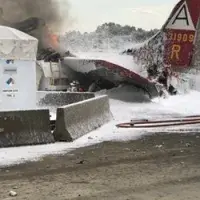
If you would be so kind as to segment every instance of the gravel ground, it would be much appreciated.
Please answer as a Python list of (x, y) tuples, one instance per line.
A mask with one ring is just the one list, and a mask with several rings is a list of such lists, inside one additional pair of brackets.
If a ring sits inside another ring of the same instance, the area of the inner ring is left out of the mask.
[[(93, 146), (79, 149), (64, 155), (58, 156), (48, 156), (37, 162), (32, 162), (7, 168), (0, 169), (0, 200), (8, 200), (12, 199), (19, 200), (89, 200), (97, 199), (122, 200), (167, 200), (171, 199), (176, 200), (194, 199), (199, 199), (200, 193), (200, 135), (194, 134), (186, 135), (185, 134), (159, 134), (151, 136), (147, 136), (139, 140), (126, 142), (107, 142)], [(18, 195), (14, 197), (9, 197), (9, 191), (15, 191)]]

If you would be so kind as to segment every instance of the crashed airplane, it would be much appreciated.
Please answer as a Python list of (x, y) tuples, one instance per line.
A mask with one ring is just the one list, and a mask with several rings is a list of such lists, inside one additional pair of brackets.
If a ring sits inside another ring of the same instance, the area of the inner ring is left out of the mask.
[(200, 45), (200, 33), (199, 35), (200, 25), (199, 21), (200, 17), (200, 0), (180, 0), (176, 5), (172, 11), (169, 17), (158, 33), (138, 47), (124, 51), (125, 54), (132, 55), (134, 60), (138, 65), (145, 66), (147, 72), (154, 64), (159, 68), (158, 71), (161, 72), (166, 66), (170, 66), (171, 70), (177, 73), (176, 74), (180, 75), (184, 73), (187, 73), (193, 69), (198, 69), (200, 60), (200, 51), (199, 53)]
[[(170, 66), (170, 69), (177, 72), (184, 72), (187, 70), (198, 66), (200, 55), (199, 51), (200, 47), (199, 39), (200, 40), (199, 32), (200, 2), (199, 0), (180, 0), (172, 11), (169, 17), (159, 32), (147, 41), (140, 45), (136, 48), (130, 49), (123, 53), (133, 56), (135, 63), (144, 67), (147, 72), (152, 71), (149, 69), (153, 66), (157, 66), (156, 73), (155, 70), (153, 76), (159, 76), (165, 68)], [(149, 77), (145, 77), (134, 71), (110, 62), (106, 60), (92, 59), (77, 58), (65, 57), (63, 62), (68, 71), (68, 74), (75, 79), (83, 83), (89, 80), (92, 81), (98, 80), (108, 86), (116, 85), (123, 83), (132, 84), (143, 89), (149, 93), (152, 98), (159, 95), (155, 82), (152, 82)]]
[[(58, 51), (58, 38), (48, 30), (43, 19), (33, 17), (14, 24), (10, 24), (11, 27), (18, 29), (40, 39), (41, 35), (43, 43), (40, 43), (37, 57), (38, 61), (38, 74), (37, 81), (39, 90), (67, 90), (69, 83), (75, 80), (77, 80), (81, 86), (86, 91), (90, 90), (94, 91), (102, 89), (110, 89), (124, 83), (125, 84), (133, 85), (146, 91), (152, 99), (153, 98), (159, 96), (160, 92), (157, 85), (160, 76), (166, 68), (174, 71), (180, 73), (187, 71), (194, 68), (198, 68), (198, 64), (200, 60), (200, 42), (199, 30), (200, 0), (180, 0), (172, 11), (169, 17), (158, 33), (148, 40), (134, 48), (126, 50), (122, 53), (133, 57), (133, 68), (129, 69), (124, 66), (102, 59), (92, 59), (76, 57), (69, 52), (65, 52), (61, 50)], [(134, 72), (134, 67), (135, 63), (147, 72), (147, 76), (135, 71)], [(92, 84), (99, 87), (91, 89)], [(48, 40), (44, 42), (44, 38)], [(36, 36), (38, 32), (40, 35)], [(153, 76), (153, 82), (151, 76)]]

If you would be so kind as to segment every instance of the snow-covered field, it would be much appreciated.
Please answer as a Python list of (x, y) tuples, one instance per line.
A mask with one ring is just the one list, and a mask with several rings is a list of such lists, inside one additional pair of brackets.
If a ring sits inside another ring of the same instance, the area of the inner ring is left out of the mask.
[[(155, 99), (149, 103), (134, 103), (122, 101), (115, 99), (110, 99), (110, 104), (112, 113), (114, 118), (111, 122), (96, 130), (71, 143), (58, 143), (46, 145), (32, 146), (12, 148), (6, 148), (0, 149), (0, 166), (11, 165), (29, 161), (37, 160), (46, 155), (53, 154), (62, 154), (70, 151), (76, 148), (82, 147), (98, 143), (105, 141), (121, 141), (134, 140), (144, 135), (148, 134), (152, 134), (156, 132), (165, 132), (165, 134), (172, 132), (183, 132), (196, 131), (194, 132), (200, 131), (200, 127), (198, 125), (190, 126), (173, 127), (153, 129), (139, 129), (135, 130), (131, 129), (120, 129), (116, 128), (115, 124), (122, 122), (127, 122), (134, 118), (142, 118), (155, 119), (162, 118), (160, 119), (169, 118), (174, 116), (195, 115), (200, 114), (200, 92), (190, 91), (189, 93), (180, 95), (178, 96), (170, 97), (167, 99)], [(110, 55), (102, 55), (107, 57), (110, 61), (121, 62), (123, 65), (123, 61), (128, 67), (137, 67), (130, 63), (127, 58), (124, 61), (116, 57), (116, 55), (112, 54)], [(85, 55), (83, 56), (89, 56), (89, 54)], [(120, 96), (120, 90), (119, 93)]]

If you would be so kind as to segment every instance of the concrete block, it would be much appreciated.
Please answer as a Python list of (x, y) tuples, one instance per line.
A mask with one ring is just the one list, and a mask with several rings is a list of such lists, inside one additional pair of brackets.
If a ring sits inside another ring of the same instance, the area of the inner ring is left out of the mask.
[(54, 133), (54, 137), (56, 141), (72, 141), (98, 128), (108, 122), (112, 119), (112, 115), (110, 109), (109, 100), (107, 95), (96, 97), (95, 97), (91, 99), (72, 104), (62, 107), (58, 108), (57, 111), (56, 127)]
[(52, 133), (51, 132), (50, 127), (49, 110), (24, 110), (20, 111), (10, 111), (0, 112), (0, 147), (9, 147), (14, 146), (27, 145), (44, 144), (51, 143), (55, 141)]

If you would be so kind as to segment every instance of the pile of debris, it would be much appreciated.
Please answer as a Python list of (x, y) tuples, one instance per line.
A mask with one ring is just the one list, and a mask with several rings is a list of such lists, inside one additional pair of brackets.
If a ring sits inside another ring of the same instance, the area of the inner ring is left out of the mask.
[(48, 49), (41, 48), (43, 49), (39, 49), (38, 52), (37, 56), (37, 60), (44, 60), (46, 62), (59, 62), (60, 59), (61, 61), (63, 57), (74, 57), (76, 56), (72, 54), (68, 51), (63, 53), (62, 54), (56, 51), (51, 48), (46, 48)]

